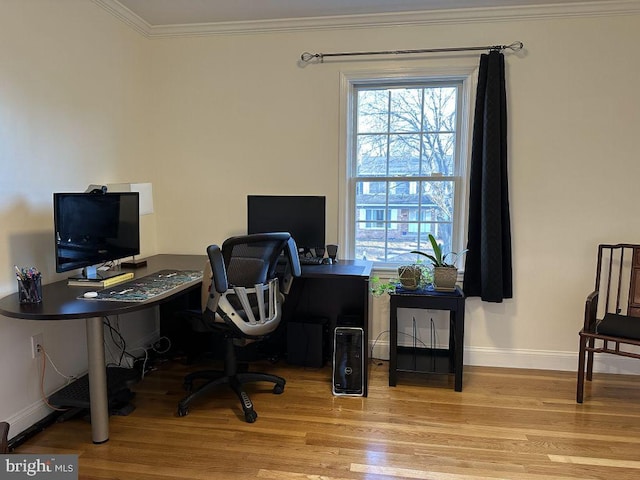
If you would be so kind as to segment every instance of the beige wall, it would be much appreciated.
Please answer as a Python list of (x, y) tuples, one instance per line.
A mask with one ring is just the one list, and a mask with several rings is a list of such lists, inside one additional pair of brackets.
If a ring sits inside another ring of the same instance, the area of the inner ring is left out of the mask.
[[(160, 251), (201, 251), (202, 246), (244, 231), (247, 193), (308, 193), (328, 195), (328, 242), (338, 241), (339, 140), (339, 73), (360, 70), (415, 68), (469, 62), (470, 55), (359, 59), (299, 67), (297, 60), (303, 51), (320, 52), (495, 44), (523, 40), (525, 51), (507, 56), (511, 204), (514, 260), (514, 299), (501, 304), (487, 304), (470, 298), (467, 305), (466, 362), (571, 369), (576, 365), (577, 333), (580, 327), (584, 299), (593, 282), (595, 249), (598, 242), (640, 242), (640, 226), (634, 221), (640, 193), (636, 186), (640, 165), (637, 159), (640, 59), (625, 47), (640, 40), (640, 16), (634, 15), (434, 26), (217, 36), (153, 40), (152, 91), (162, 113), (155, 116), (153, 144), (158, 177), (154, 182), (159, 192), (158, 239)], [(371, 337), (387, 330), (385, 304), (376, 298)], [(379, 345), (384, 346), (387, 338), (383, 333)], [(185, 205), (202, 207), (185, 210)]]
[[(584, 299), (593, 282), (595, 247), (600, 242), (640, 242), (636, 210), (640, 199), (637, 136), (640, 129), (640, 59), (632, 50), (640, 39), (640, 15), (529, 20), (403, 27), (147, 39), (88, 0), (0, 0), (0, 219), (5, 239), (0, 245), (0, 295), (15, 291), (12, 265), (35, 265), (44, 272), (46, 281), (63, 278), (53, 267), (51, 193), (64, 190), (81, 191), (90, 183), (153, 182), (156, 214), (143, 218), (143, 253), (170, 252), (201, 253), (208, 244), (245, 231), (247, 193), (319, 194), (328, 196), (328, 242), (339, 241), (339, 74), (365, 69), (418, 68), (470, 60), (470, 56), (404, 57), (349, 60), (302, 67), (297, 64), (302, 51), (320, 52), (475, 45), (524, 41), (525, 52), (507, 56), (510, 174), (514, 262), (514, 299), (498, 305), (468, 300), (466, 328), (466, 363), (574, 369)], [(59, 368), (75, 374), (86, 368), (83, 326), (77, 322), (56, 324), (0, 318), (0, 363), (13, 367), (0, 369), (3, 387), (0, 417), (27, 426), (42, 410), (37, 384), (38, 364), (30, 358), (30, 336), (41, 331)], [(386, 321), (385, 299), (374, 300), (372, 338), (378, 335), (384, 352)], [(139, 339), (155, 333), (153, 320), (133, 335)], [(431, 318), (432, 312), (417, 312), (418, 318)], [(50, 389), (63, 381), (50, 377)]]
[[(144, 181), (147, 177), (147, 101), (149, 43), (93, 3), (85, 0), (0, 0), (0, 222), (3, 237), (0, 243), (0, 296), (13, 293), (16, 288), (13, 266), (34, 266), (42, 271), (45, 283), (64, 278), (69, 274), (56, 274), (53, 253), (52, 193), (58, 191), (83, 191), (90, 184)], [(84, 322), (25, 321), (0, 317), (0, 381), (1, 385), (0, 418), (12, 422), (11, 437), (49, 412), (43, 405), (39, 388), (40, 362), (31, 358), (31, 334), (43, 333), (45, 348), (60, 371), (68, 375), (79, 375), (87, 369)], [(139, 339), (155, 329), (155, 317), (152, 311), (126, 329)], [(143, 218), (143, 250), (153, 252), (155, 248), (155, 221), (151, 215)], [(50, 393), (66, 382), (48, 365), (44, 390)]]

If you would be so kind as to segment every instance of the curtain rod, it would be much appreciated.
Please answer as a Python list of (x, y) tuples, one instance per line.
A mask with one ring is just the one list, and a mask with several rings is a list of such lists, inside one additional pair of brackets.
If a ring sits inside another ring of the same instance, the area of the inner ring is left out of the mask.
[(519, 51), (525, 46), (520, 40), (507, 45), (478, 46), (472, 47), (440, 48), (432, 49), (397, 50), (389, 51), (348, 52), (332, 53), (312, 53), (306, 52), (302, 53), (300, 57), (301, 61), (308, 63), (318, 59), (321, 64), (326, 57), (351, 56), (387, 55), (396, 54), (440, 53), (453, 52), (487, 50), (491, 51), (495, 50), (500, 51), (507, 49), (514, 51)]

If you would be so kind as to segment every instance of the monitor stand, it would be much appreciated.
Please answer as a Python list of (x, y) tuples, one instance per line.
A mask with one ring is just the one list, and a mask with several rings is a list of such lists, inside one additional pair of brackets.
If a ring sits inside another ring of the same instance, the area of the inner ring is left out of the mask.
[(90, 267), (85, 267), (80, 275), (70, 276), (68, 280), (100, 281), (104, 280), (121, 275), (126, 272), (119, 270), (100, 270), (94, 266)]
[(136, 260), (135, 256), (132, 256), (132, 261), (122, 262), (121, 265), (124, 268), (130, 268), (135, 269), (143, 267), (147, 265), (147, 261), (145, 260)]

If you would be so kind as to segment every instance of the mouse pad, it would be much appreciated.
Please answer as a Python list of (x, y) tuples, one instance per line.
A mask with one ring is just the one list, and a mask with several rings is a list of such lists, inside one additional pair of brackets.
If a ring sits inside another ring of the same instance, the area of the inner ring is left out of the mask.
[(86, 300), (118, 301), (123, 302), (140, 302), (148, 300), (156, 296), (164, 294), (186, 283), (202, 279), (203, 272), (194, 270), (161, 270), (161, 271), (107, 288), (102, 290), (97, 291), (98, 295), (92, 298), (86, 298), (82, 295), (76, 298)]

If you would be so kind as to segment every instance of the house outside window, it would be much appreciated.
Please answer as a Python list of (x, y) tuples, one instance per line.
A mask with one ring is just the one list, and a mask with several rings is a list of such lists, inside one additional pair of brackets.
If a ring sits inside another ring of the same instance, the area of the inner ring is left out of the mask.
[(431, 251), (428, 234), (433, 234), (446, 252), (464, 249), (466, 173), (471, 73), (468, 69), (464, 74), (449, 76), (437, 75), (418, 78), (348, 78), (344, 80), (343, 99), (348, 105), (344, 126), (346, 131), (344, 139), (346, 171), (345, 190), (344, 242), (351, 258), (373, 260), (376, 266), (390, 266), (417, 260), (411, 250)]

